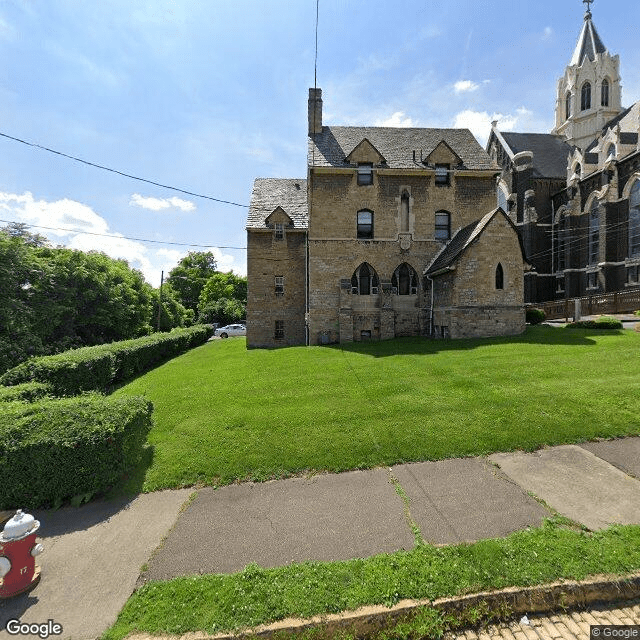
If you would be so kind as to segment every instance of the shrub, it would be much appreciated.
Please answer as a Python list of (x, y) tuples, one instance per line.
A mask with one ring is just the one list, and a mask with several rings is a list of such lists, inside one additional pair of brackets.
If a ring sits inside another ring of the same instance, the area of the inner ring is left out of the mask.
[(10, 387), (0, 387), (0, 402), (24, 401), (29, 402), (33, 402), (44, 397), (52, 395), (52, 388), (48, 384), (37, 382), (29, 382)]
[(55, 395), (62, 396), (76, 395), (84, 391), (105, 390), (112, 384), (121, 382), (147, 370), (167, 359), (175, 357), (187, 350), (205, 342), (213, 334), (211, 325), (198, 325), (187, 329), (176, 329), (169, 333), (159, 333), (137, 339), (77, 349), (52, 356), (37, 357), (27, 361), (10, 370), (0, 377), (0, 385), (11, 386), (30, 381), (35, 381), (50, 384)]
[(526, 322), (529, 324), (536, 325), (542, 323), (546, 319), (546, 315), (544, 310), (536, 308), (526, 308)]
[(595, 320), (590, 320), (578, 321), (567, 324), (566, 327), (572, 329), (580, 328), (585, 329), (612, 330), (623, 329), (623, 324), (615, 318), (603, 316)]
[(30, 404), (18, 402), (5, 403), (0, 419), (0, 509), (24, 507), (35, 508), (56, 505), (67, 499), (81, 495), (88, 498), (113, 486), (123, 475), (138, 462), (151, 424), (152, 404), (140, 397), (116, 398), (91, 394), (73, 398), (41, 400)]
[(634, 315), (639, 316), (640, 316), (640, 310), (636, 310), (634, 313)]

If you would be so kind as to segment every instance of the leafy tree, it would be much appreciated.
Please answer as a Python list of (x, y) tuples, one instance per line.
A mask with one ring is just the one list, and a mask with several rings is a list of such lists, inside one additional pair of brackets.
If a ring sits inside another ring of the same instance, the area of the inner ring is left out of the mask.
[(179, 301), (177, 295), (170, 284), (162, 287), (162, 304), (160, 314), (158, 317), (159, 289), (153, 291), (153, 299), (152, 322), (155, 331), (158, 327), (158, 319), (159, 321), (159, 331), (168, 331), (175, 327), (184, 327), (192, 325), (194, 321), (194, 312), (190, 309), (186, 309)]
[(215, 257), (212, 252), (189, 252), (170, 272), (167, 281), (176, 293), (182, 305), (196, 313), (201, 292), (208, 279), (215, 274), (217, 265)]
[(216, 323), (219, 325), (225, 325), (238, 322), (245, 319), (246, 311), (246, 305), (237, 300), (225, 298), (220, 298), (219, 300), (208, 303), (200, 308), (198, 320), (203, 323)]
[(200, 322), (216, 322), (220, 324), (226, 324), (244, 319), (246, 314), (247, 286), (247, 278), (230, 272), (226, 273), (216, 273), (208, 279), (201, 292), (198, 307), (198, 318)]

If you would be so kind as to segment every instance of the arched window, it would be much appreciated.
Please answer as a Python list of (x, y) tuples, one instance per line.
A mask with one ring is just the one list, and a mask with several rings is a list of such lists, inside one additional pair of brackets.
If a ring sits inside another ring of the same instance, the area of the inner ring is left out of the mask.
[(575, 165), (574, 172), (580, 179), (581, 173), (581, 165), (582, 164), (578, 163)]
[(583, 111), (587, 110), (591, 108), (591, 84), (586, 81), (582, 87), (581, 96), (581, 110)]
[(505, 213), (508, 213), (508, 207), (507, 194), (503, 187), (498, 183), (497, 190), (497, 206), (502, 209)]
[(417, 295), (418, 291), (418, 276), (416, 271), (411, 266), (406, 263), (403, 263), (395, 270), (392, 279), (392, 286), (396, 295)]
[(590, 211), (589, 216), (589, 264), (592, 265), (598, 264), (599, 260), (599, 242), (600, 220), (600, 203), (594, 198)]
[(367, 263), (362, 263), (353, 274), (351, 279), (352, 293), (359, 295), (370, 295), (378, 293), (379, 282), (378, 277), (374, 269)]
[(601, 86), (601, 106), (609, 106), (609, 81), (606, 79), (604, 79)]
[(504, 272), (501, 263), (498, 263), (495, 274), (495, 287), (498, 291), (504, 289)]
[(446, 211), (438, 211), (435, 215), (435, 232), (434, 236), (436, 240), (443, 242), (450, 240), (450, 214)]
[(629, 198), (629, 257), (636, 257), (640, 256), (640, 180), (637, 179), (631, 190)]
[(401, 232), (409, 232), (409, 222), (410, 202), (410, 198), (408, 192), (404, 191), (401, 197)]
[(369, 210), (362, 210), (357, 212), (357, 239), (373, 239), (373, 212)]
[(567, 92), (566, 96), (565, 97), (565, 118), (568, 119), (571, 117), (571, 92)]

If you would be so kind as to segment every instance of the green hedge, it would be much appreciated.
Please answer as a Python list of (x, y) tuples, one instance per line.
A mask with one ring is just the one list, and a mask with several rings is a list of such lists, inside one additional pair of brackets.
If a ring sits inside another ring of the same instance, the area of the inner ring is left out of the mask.
[(52, 388), (48, 384), (37, 382), (30, 382), (8, 387), (0, 387), (0, 402), (9, 402), (18, 401), (33, 402), (39, 399), (52, 395)]
[(618, 320), (611, 317), (604, 316), (594, 320), (590, 320), (578, 321), (567, 324), (565, 328), (574, 329), (588, 329), (611, 330), (623, 329), (623, 324)]
[(31, 403), (13, 402), (4, 404), (0, 416), (0, 509), (50, 507), (67, 499), (82, 496), (86, 499), (108, 489), (121, 479), (124, 473), (138, 463), (151, 425), (152, 404), (141, 397), (117, 398), (88, 394), (74, 398), (50, 399)]
[(154, 366), (187, 350), (204, 343), (213, 334), (211, 325), (198, 325), (185, 329), (178, 329), (168, 333), (158, 333), (142, 338), (68, 351), (60, 354), (33, 358), (8, 371), (0, 377), (0, 385), (11, 386), (34, 381), (50, 384), (55, 394), (59, 396), (73, 396), (85, 391), (104, 390), (113, 384), (125, 381), (135, 375), (148, 370)]
[(546, 319), (546, 315), (543, 309), (536, 308), (526, 308), (526, 323), (534, 325), (542, 323)]

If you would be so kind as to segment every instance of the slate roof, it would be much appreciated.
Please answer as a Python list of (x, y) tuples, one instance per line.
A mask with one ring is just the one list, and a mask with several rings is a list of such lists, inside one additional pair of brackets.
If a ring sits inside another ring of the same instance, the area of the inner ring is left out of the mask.
[(526, 133), (500, 132), (503, 138), (514, 154), (524, 151), (533, 151), (533, 176), (541, 178), (566, 178), (568, 156), (572, 153), (572, 147), (560, 137), (552, 134)]
[(581, 65), (585, 57), (594, 62), (596, 53), (603, 53), (607, 51), (595, 28), (591, 19), (591, 14), (589, 10), (585, 15), (585, 20), (577, 44), (569, 65)]
[(287, 213), (292, 220), (296, 229), (304, 229), (308, 228), (307, 181), (303, 179), (257, 178), (254, 182), (246, 228), (265, 229), (265, 219), (279, 206)]
[[(463, 161), (463, 168), (476, 170), (493, 169), (499, 170), (468, 129), (407, 128), (324, 126), (321, 133), (309, 135), (309, 165), (324, 167), (345, 167), (345, 158), (366, 137), (385, 159), (389, 168), (409, 169), (424, 168), (420, 158), (426, 158), (443, 139)], [(414, 150), (416, 154), (416, 163), (413, 158)]]
[[(499, 214), (504, 216), (513, 227), (513, 224), (500, 207), (486, 214), (483, 218), (474, 222), (459, 230), (450, 241), (436, 257), (424, 272), (424, 275), (431, 275), (442, 269), (452, 266), (464, 252), (480, 235), (495, 215)], [(523, 258), (526, 262), (525, 254), (520, 236), (514, 226), (514, 228), (519, 240)]]

